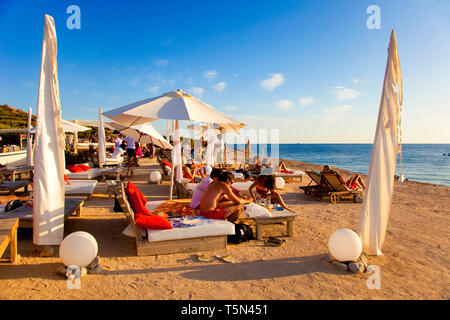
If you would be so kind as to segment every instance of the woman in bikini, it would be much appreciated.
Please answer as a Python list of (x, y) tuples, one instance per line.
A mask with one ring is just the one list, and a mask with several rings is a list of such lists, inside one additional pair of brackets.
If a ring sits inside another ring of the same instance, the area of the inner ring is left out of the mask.
[(294, 213), (296, 213), (293, 210), (287, 207), (280, 194), (274, 190), (275, 188), (275, 179), (273, 175), (260, 175), (249, 188), (249, 191), (252, 197), (254, 202), (256, 202), (256, 195), (253, 189), (254, 189), (260, 198), (264, 199), (269, 198), (272, 203), (278, 204), (285, 209)]

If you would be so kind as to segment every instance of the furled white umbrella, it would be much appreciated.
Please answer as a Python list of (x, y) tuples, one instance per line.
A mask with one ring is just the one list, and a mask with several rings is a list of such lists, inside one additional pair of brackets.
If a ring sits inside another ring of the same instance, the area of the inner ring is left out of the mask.
[(29, 108), (28, 115), (27, 134), (27, 154), (26, 165), (29, 166), (33, 166), (33, 155), (32, 142), (30, 128), (31, 130), (32, 114), (32, 110), (33, 109)]
[(132, 138), (136, 141), (138, 141), (143, 144), (147, 144), (152, 143), (162, 148), (167, 149), (172, 149), (172, 145), (160, 134), (154, 128), (151, 124), (147, 123), (133, 126), (129, 127), (115, 122), (108, 122), (108, 124), (118, 131)]
[(372, 152), (365, 197), (363, 203), (359, 222), (358, 229), (363, 245), (368, 250), (368, 254), (375, 255), (382, 255), (381, 250), (384, 242), (392, 200), (397, 155), (400, 151), (399, 145), (400, 109), (403, 97), (401, 68), (399, 60), (397, 43), (395, 32), (392, 31), (390, 39), (384, 82)]
[[(91, 130), (91, 128), (87, 127), (62, 119), (61, 120), (61, 124), (63, 132), (81, 132), (89, 130)], [(34, 127), (30, 129), (29, 130), (30, 133), (34, 133), (36, 132), (36, 128)]]
[(102, 113), (102, 109), (100, 107), (99, 110), (98, 131), (98, 153), (99, 167), (103, 166), (106, 162), (106, 139), (103, 121)]
[(61, 124), (61, 112), (57, 71), (57, 41), (54, 21), (51, 16), (45, 15), (40, 76), (38, 95), (34, 162), (33, 203), (33, 244), (38, 245), (58, 245), (62, 242), (64, 234), (64, 199), (65, 195), (64, 186), (64, 134)]
[[(238, 124), (239, 122), (217, 110), (205, 103), (187, 93), (179, 90), (169, 92), (157, 97), (144, 100), (122, 107), (103, 113), (106, 116), (115, 121), (128, 126), (145, 123), (161, 119), (175, 120), (174, 130), (178, 125), (177, 120), (200, 121), (215, 123), (223, 123)], [(174, 169), (172, 175), (170, 193), (170, 198), (172, 197)], [(173, 145), (178, 144), (175, 140), (175, 131)], [(180, 159), (176, 161), (181, 164), (181, 152)]]

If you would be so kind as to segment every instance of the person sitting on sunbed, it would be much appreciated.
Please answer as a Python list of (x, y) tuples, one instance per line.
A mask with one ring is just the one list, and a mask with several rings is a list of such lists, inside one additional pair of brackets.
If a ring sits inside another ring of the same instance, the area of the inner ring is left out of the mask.
[(217, 181), (211, 182), (204, 192), (200, 202), (200, 215), (207, 218), (229, 220), (227, 221), (233, 222), (237, 221), (242, 210), (242, 205), (250, 203), (254, 200), (250, 199), (246, 199), (236, 196), (230, 187), (234, 176), (228, 172), (223, 172)]
[(219, 177), (222, 172), (222, 170), (217, 168), (211, 170), (211, 167), (207, 167), (205, 172), (209, 175), (203, 179), (201, 183), (199, 183), (199, 184), (194, 191), (191, 202), (190, 203), (190, 208), (197, 209), (199, 209), (201, 199), (204, 192), (211, 182), (216, 181), (218, 181)]
[[(252, 197), (254, 202), (256, 202), (256, 198), (256, 194), (261, 198), (264, 199), (269, 198), (270, 202), (275, 204), (276, 203), (285, 209), (289, 211), (294, 212), (293, 210), (287, 207), (280, 194), (274, 190), (275, 188), (275, 177), (272, 175), (260, 175), (249, 188), (249, 192)], [(254, 188), (257, 194), (253, 192)]]
[(367, 188), (361, 176), (357, 174), (357, 175), (352, 176), (351, 178), (346, 181), (343, 178), (337, 171), (331, 169), (330, 165), (325, 165), (322, 170), (321, 175), (321, 180), (322, 178), (322, 174), (325, 173), (336, 173), (336, 174), (341, 182), (345, 184), (348, 188), (354, 190), (359, 189), (363, 189)]

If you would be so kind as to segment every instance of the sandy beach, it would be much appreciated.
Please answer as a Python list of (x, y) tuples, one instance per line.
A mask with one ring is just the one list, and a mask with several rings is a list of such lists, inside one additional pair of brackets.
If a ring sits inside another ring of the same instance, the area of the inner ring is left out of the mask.
[[(65, 224), (65, 235), (81, 230), (91, 233), (98, 241), (100, 262), (103, 269), (102, 274), (89, 274), (81, 278), (81, 290), (71, 290), (67, 288), (65, 279), (55, 272), (62, 262), (57, 256), (44, 258), (32, 254), (32, 231), (19, 229), (18, 242), (19, 261), (15, 264), (1, 263), (0, 268), (0, 299), (162, 299), (190, 299), (194, 300), (213, 299), (273, 299), (277, 300), (318, 299), (448, 299), (450, 286), (449, 267), (449, 211), (450, 187), (408, 181), (403, 184), (396, 183), (391, 214), (382, 256), (369, 257), (369, 264), (379, 266), (381, 273), (381, 289), (367, 289), (368, 274), (353, 274), (338, 269), (329, 262), (327, 245), (330, 234), (341, 228), (357, 229), (361, 203), (340, 203), (333, 205), (326, 201), (318, 202), (306, 196), (298, 187), (309, 183), (309, 177), (302, 180), (288, 183), (282, 192), (283, 199), (299, 214), (294, 223), (294, 234), (282, 247), (268, 247), (261, 241), (255, 240), (237, 245), (228, 244), (227, 249), (203, 252), (212, 258), (211, 262), (199, 262), (194, 253), (188, 253), (137, 257), (134, 239), (121, 234), (127, 224), (124, 215), (113, 211), (114, 199), (107, 198), (105, 182), (99, 182), (93, 199), (85, 202), (81, 217), (70, 217)], [(148, 200), (166, 200), (170, 184), (166, 181), (161, 185), (148, 184), (149, 172), (159, 169), (159, 165), (144, 159), (142, 165), (131, 179), (144, 193)], [(305, 170), (320, 170), (320, 166), (306, 163), (285, 160), (289, 167)], [(285, 225), (275, 225), (264, 229), (264, 236), (284, 235)], [(226, 263), (215, 258), (216, 254), (226, 254), (233, 256), (235, 263)], [(351, 176), (351, 171), (339, 170), (344, 177)], [(8, 249), (3, 258), (9, 256)]]

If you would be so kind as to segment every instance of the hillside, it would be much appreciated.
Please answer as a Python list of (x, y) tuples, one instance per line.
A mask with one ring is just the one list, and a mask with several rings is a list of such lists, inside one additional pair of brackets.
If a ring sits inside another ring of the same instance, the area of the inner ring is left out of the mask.
[[(19, 109), (16, 109), (10, 106), (6, 105), (0, 105), (0, 129), (22, 129), (27, 127), (28, 119), (28, 113), (25, 112)], [(36, 116), (32, 115), (32, 124), (34, 127), (35, 121), (35, 117)]]

